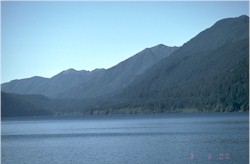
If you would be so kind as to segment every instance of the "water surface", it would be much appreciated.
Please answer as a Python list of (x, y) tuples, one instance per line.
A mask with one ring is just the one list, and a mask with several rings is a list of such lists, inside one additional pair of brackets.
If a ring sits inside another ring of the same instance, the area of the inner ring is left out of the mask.
[(248, 163), (249, 155), (249, 149), (248, 145), (249, 139), (248, 133), (249, 129), (249, 122), (248, 113), (196, 113), (192, 114), (145, 115), (127, 116), (78, 117), (63, 118), (51, 117), (19, 118), (14, 118), (2, 119), (2, 163), (13, 164), (21, 163), (28, 164), (41, 164), (45, 163), (66, 164), (121, 164), (125, 163), (132, 164), (159, 164), (192, 163), (196, 164), (205, 163), (226, 163), (231, 164), (236, 163), (241, 164)]

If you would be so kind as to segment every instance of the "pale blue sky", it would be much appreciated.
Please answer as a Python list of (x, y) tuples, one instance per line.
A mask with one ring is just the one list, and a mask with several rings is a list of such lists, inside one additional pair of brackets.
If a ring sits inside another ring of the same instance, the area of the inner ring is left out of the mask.
[(248, 2), (186, 2), (168, 2), (170, 1), (153, 2), (72, 2), (1, 2), (1, 42), (2, 46), (1, 59), (2, 83), (15, 79), (26, 78), (36, 76), (50, 77), (64, 70), (71, 68), (78, 70), (92, 70), (96, 68), (109, 68), (128, 58), (147, 47), (151, 47), (161, 43), (170, 46), (180, 46), (205, 29), (210, 27), (218, 20), (229, 17), (237, 17), (241, 15), (248, 15)]

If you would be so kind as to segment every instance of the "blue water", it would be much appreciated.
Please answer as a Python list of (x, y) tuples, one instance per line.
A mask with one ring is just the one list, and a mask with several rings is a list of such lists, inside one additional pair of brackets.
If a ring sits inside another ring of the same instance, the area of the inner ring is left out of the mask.
[(2, 126), (1, 159), (3, 164), (51, 164), (49, 163), (58, 164), (129, 164), (180, 164), (184, 163), (197, 164), (206, 163), (247, 164), (249, 160), (249, 120), (248, 113), (200, 113), (198, 114), (183, 114), (120, 116), (84, 117), (59, 118), (55, 117), (17, 118), (2, 119)]

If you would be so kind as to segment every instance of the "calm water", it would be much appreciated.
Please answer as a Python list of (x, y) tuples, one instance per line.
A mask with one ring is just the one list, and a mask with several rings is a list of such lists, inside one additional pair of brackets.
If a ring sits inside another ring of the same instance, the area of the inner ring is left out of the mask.
[(11, 164), (47, 164), (51, 163), (55, 164), (60, 163), (71, 164), (127, 164), (180, 164), (184, 163), (197, 164), (206, 163), (247, 164), (249, 159), (249, 142), (248, 131), (249, 133), (248, 113), (218, 113), (212, 114), (202, 113), (200, 114), (181, 114), (134, 116), (124, 116), (76, 118), (22, 118), (2, 119), (2, 163)]

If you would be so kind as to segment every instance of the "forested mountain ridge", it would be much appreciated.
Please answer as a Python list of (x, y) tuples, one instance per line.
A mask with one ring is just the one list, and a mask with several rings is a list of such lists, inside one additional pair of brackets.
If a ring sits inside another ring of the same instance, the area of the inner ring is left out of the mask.
[(220, 20), (211, 27), (203, 31), (195, 37), (186, 43), (175, 52), (167, 59), (160, 62), (134, 81), (131, 85), (120, 94), (102, 104), (101, 108), (92, 108), (92, 110), (106, 110), (106, 113), (112, 112), (116, 112), (115, 109), (121, 109), (129, 113), (138, 112), (147, 113), (158, 112), (156, 113), (167, 112), (190, 111), (248, 111), (249, 105), (248, 93), (249, 89), (249, 30), (249, 16), (241, 16), (236, 18), (231, 18)]
[[(10, 103), (22, 104), (18, 109), (26, 111), (25, 107), (29, 108), (33, 107), (39, 111), (46, 111), (53, 115), (59, 115), (67, 113), (76, 113), (77, 115), (94, 114), (116, 114), (153, 113), (182, 112), (226, 112), (249, 111), (249, 16), (241, 16), (236, 18), (229, 18), (218, 21), (211, 27), (203, 31), (179, 48), (172, 48), (162, 45), (158, 45), (151, 48), (147, 48), (130, 58), (107, 70), (96, 70), (95, 75), (90, 78), (86, 78), (84, 84), (77, 87), (72, 87), (57, 94), (61, 95), (60, 99), (52, 99), (45, 96), (13, 94), (2, 92), (2, 99), (4, 106), (2, 104), (2, 110), (7, 113), (13, 111), (10, 107)], [(77, 78), (78, 75), (87, 77), (93, 73), (69, 70), (61, 73), (53, 79), (63, 79), (61, 84), (67, 83), (67, 80), (62, 78), (69, 74)], [(45, 83), (49, 79), (38, 77), (34, 77), (34, 83), (30, 83), (22, 79), (20, 84), (33, 87), (40, 87), (39, 80)], [(16, 116), (14, 113), (4, 115), (12, 116)]]
[[(98, 98), (112, 94), (114, 94), (119, 91), (126, 87), (137, 78), (138, 75), (142, 74), (155, 64), (156, 64), (163, 59), (169, 57), (172, 53), (178, 49), (177, 47), (169, 47), (161, 44), (147, 49), (145, 49), (133, 56), (121, 62), (115, 66), (108, 69), (103, 74), (96, 78), (89, 80), (89, 82), (84, 84), (79, 87), (77, 86), (68, 91), (61, 94), (62, 95), (74, 95), (70, 97), (79, 99), (84, 98), (84, 99), (89, 98)], [(68, 98), (67, 96), (63, 98)]]
[(112, 93), (125, 87), (133, 81), (138, 75), (143, 73), (149, 68), (164, 58), (168, 57), (173, 52), (179, 48), (175, 47), (169, 47), (161, 44), (150, 48), (147, 48), (138, 53), (124, 61), (109, 69), (97, 69), (93, 71), (78, 71), (71, 69), (64, 71), (50, 78), (35, 77), (24, 79), (18, 80), (14, 80), (10, 82), (2, 84), (2, 91), (9, 93), (24, 94), (40, 94), (52, 98), (58, 98), (62, 99), (69, 98), (78, 99), (93, 98), (98, 97)]
[[(4, 117), (23, 116), (45, 116), (52, 115), (52, 112), (49, 111), (45, 109), (42, 105), (31, 102), (25, 101), (25, 96), (23, 95), (10, 94), (3, 92), (1, 92), (1, 116)], [(42, 99), (44, 99), (44, 97), (40, 97), (37, 95), (32, 95), (32, 98)]]

